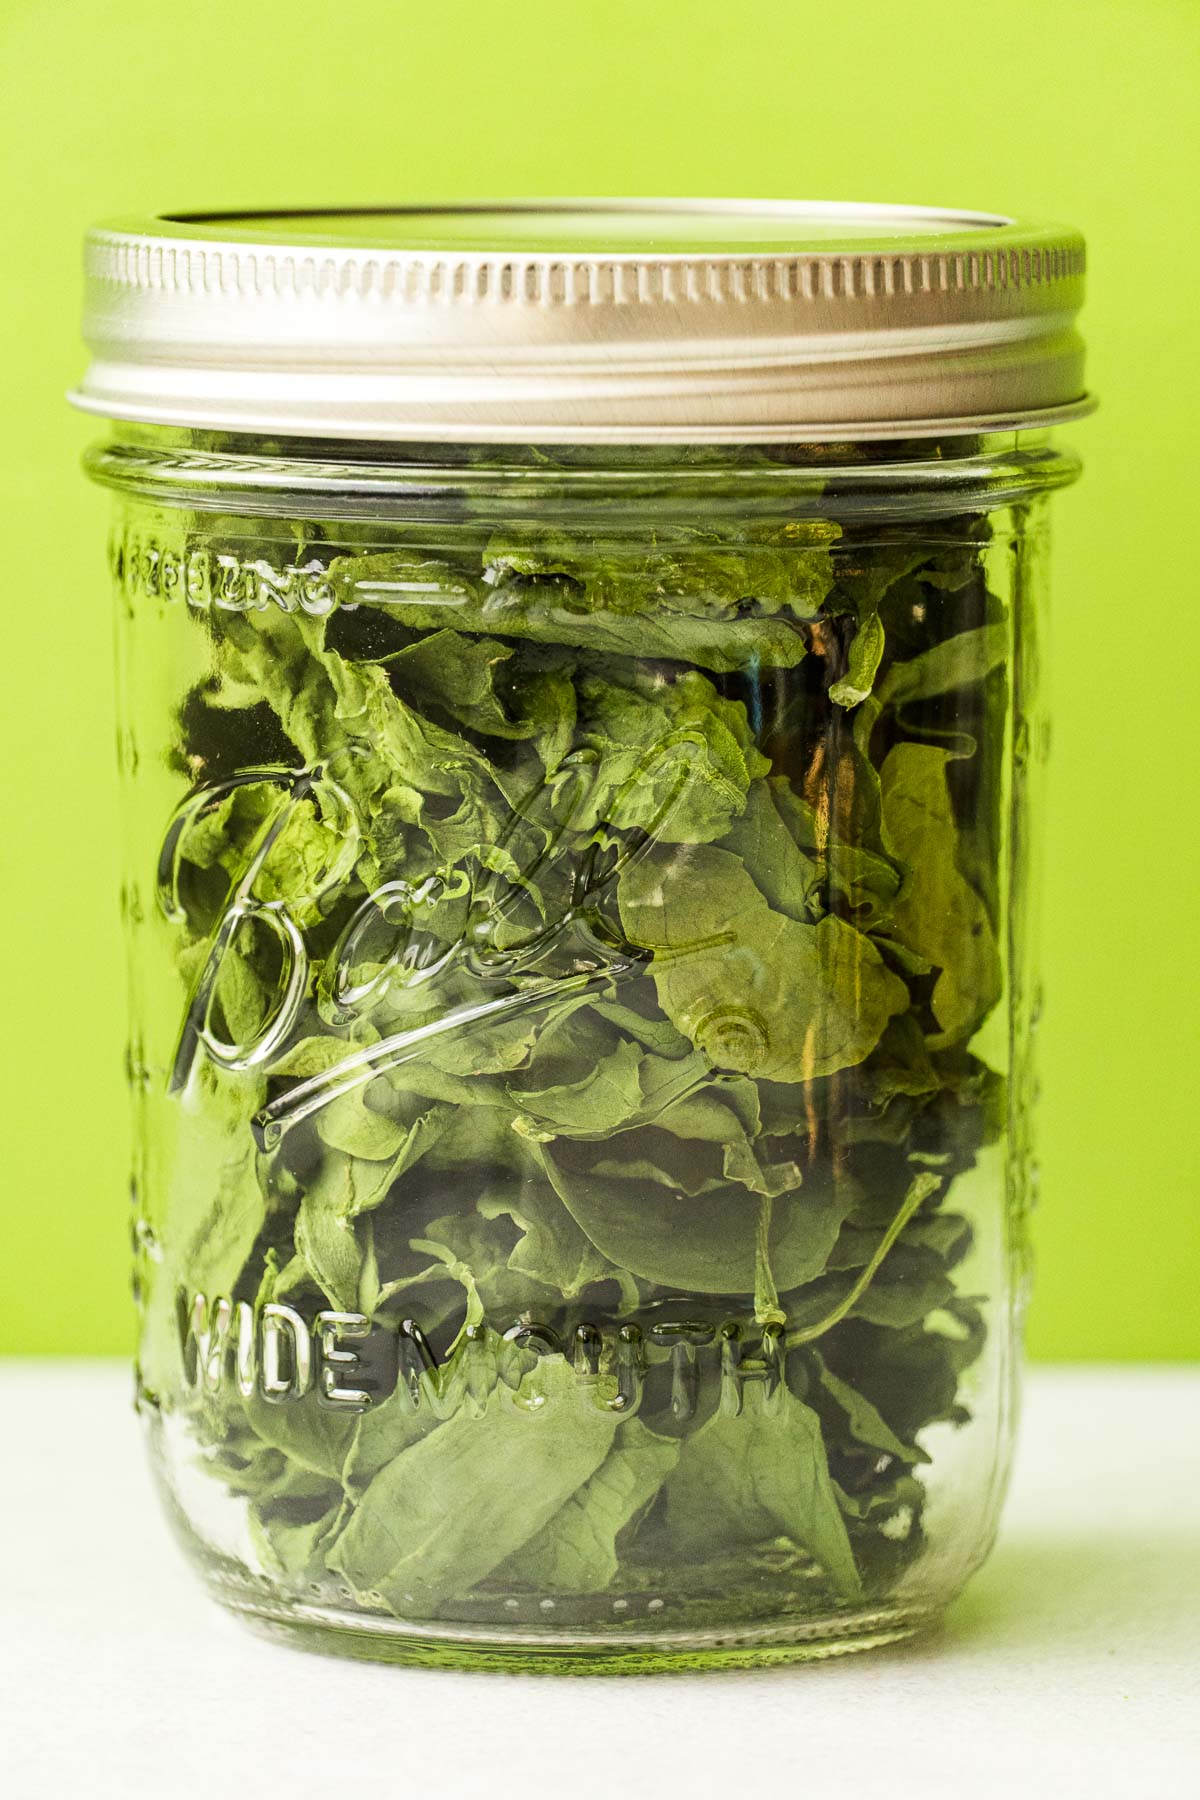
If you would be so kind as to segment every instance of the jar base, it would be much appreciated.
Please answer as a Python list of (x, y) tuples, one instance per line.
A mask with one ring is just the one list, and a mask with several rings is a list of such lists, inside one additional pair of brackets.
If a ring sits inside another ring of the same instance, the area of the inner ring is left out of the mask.
[(898, 1644), (932, 1628), (941, 1617), (940, 1609), (886, 1608), (765, 1624), (761, 1621), (692, 1633), (666, 1631), (607, 1634), (505, 1632), (466, 1624), (407, 1623), (401, 1620), (306, 1605), (274, 1605), (268, 1600), (214, 1586), (215, 1597), (259, 1635), (311, 1652), (402, 1665), (476, 1671), (570, 1675), (610, 1675), (700, 1671), (821, 1660)]

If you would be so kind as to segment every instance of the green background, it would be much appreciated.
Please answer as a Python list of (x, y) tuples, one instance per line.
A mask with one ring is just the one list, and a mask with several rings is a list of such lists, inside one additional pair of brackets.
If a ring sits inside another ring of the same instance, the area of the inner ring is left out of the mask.
[(104, 500), (76, 471), (95, 425), (68, 412), (61, 393), (78, 374), (79, 235), (94, 217), (159, 209), (343, 203), (479, 193), (674, 193), (890, 199), (1063, 218), (1085, 229), (1092, 257), (1085, 326), (1101, 413), (1068, 433), (1088, 464), (1082, 485), (1057, 498), (1054, 602), (1048, 637), (1055, 734), (1046, 818), (1040, 1278), (1029, 1341), (1041, 1357), (1182, 1358), (1200, 1355), (1200, 1194), (1197, 1181), (1197, 723), (1200, 718), (1200, 617), (1195, 530), (1196, 313), (1200, 252), (1193, 211), (1200, 164), (1200, 4), (1195, 0), (882, 0), (656, 4), (654, 0), (337, 0), (213, 0), (193, 9), (153, 0), (9, 0), (1, 16), (0, 167), (8, 170), (0, 299), (8, 395), (3, 441), (4, 575), (3, 1071), (4, 1133), (0, 1351), (103, 1351), (128, 1348), (123, 1013)]

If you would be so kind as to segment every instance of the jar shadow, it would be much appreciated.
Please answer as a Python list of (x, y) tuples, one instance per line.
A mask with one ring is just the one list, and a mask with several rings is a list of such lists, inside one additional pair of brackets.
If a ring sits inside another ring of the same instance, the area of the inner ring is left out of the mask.
[[(1200, 1656), (1200, 1529), (1152, 1539), (1137, 1530), (1072, 1539), (1024, 1537), (1000, 1546), (940, 1623), (911, 1640), (856, 1655), (792, 1666), (736, 1671), (737, 1680), (758, 1684), (844, 1680), (857, 1685), (869, 1672), (872, 1686), (888, 1671), (939, 1670), (970, 1663), (976, 1672), (1023, 1664), (1023, 1682), (1040, 1683), (1066, 1668), (1078, 1679), (1120, 1662), (1125, 1680), (1177, 1677), (1179, 1668)], [(685, 1683), (725, 1681), (729, 1672), (676, 1677)]]
[(1074, 1669), (1109, 1662), (1115, 1654), (1144, 1674), (1180, 1666), (1181, 1657), (1200, 1653), (1200, 1615), (1195, 1602), (1200, 1589), (1200, 1530), (1152, 1539), (1137, 1531), (1072, 1539), (1024, 1537), (1000, 1547), (934, 1631), (877, 1653), (871, 1661), (912, 1665), (957, 1659), (1009, 1661), (1016, 1652), (1027, 1658), (1031, 1671), (1069, 1663)]

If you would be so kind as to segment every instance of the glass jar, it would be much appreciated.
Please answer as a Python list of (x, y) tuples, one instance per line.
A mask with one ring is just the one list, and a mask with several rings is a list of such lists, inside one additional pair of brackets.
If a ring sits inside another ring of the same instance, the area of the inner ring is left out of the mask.
[[(990, 1547), (1007, 1473), (1032, 1184), (1029, 799), (1045, 739), (1034, 687), (1047, 494), (1077, 473), (1047, 425), (1085, 406), (1065, 385), (1062, 312), (1078, 288), (1077, 241), (1061, 236), (1016, 292), (1054, 321), (1038, 394), (970, 411), (944, 320), (921, 386), (881, 362), (869, 307), (844, 323), (869, 263), (992, 267), (966, 294), (1014, 344), (1004, 223), (867, 214), (725, 209), (705, 218), (704, 264), (765, 298), (777, 375), (780, 324), (830, 277), (842, 399), (807, 339), (762, 416), (763, 343), (720, 350), (730, 381), (715, 414), (712, 333), (630, 350), (620, 291), (665, 261), (610, 212), (506, 216), (501, 266), (478, 248), (459, 286), (501, 348), (498, 386), (470, 355), (438, 386), (427, 340), (456, 310), (446, 248), (425, 219), (192, 222), (95, 234), (90, 320), (95, 359), (80, 399), (119, 421), (88, 465), (114, 491), (132, 1016), (138, 1397), (168, 1514), (217, 1597), (262, 1628), (345, 1654), (475, 1667), (636, 1670), (823, 1656), (901, 1639), (937, 1617)], [(391, 345), (375, 377), (355, 376), (295, 324), (273, 280), (209, 279), (285, 240), (327, 332), (345, 338), (345, 273), (319, 293), (321, 265), (375, 258), (369, 346)], [(623, 346), (616, 378), (568, 311), (581, 277), (562, 245), (584, 218), (618, 261), (585, 323)], [(678, 285), (699, 254), (688, 210), (651, 217), (681, 234), (668, 273)], [(780, 265), (785, 225), (794, 292), (745, 273)], [(116, 312), (143, 309), (117, 352)]]

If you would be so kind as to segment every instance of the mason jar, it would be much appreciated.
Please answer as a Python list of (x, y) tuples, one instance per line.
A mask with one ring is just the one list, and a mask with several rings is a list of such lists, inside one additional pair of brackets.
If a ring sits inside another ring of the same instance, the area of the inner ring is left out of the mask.
[(1046, 741), (1036, 682), (1047, 496), (1078, 470), (1051, 428), (1088, 410), (1076, 333), (1084, 250), (1074, 232), (975, 215), (818, 204), (575, 202), (379, 212), (167, 217), (94, 230), (87, 241), (86, 333), (93, 356), (76, 403), (113, 421), (87, 466), (112, 491), (127, 868), (138, 1407), (170, 1521), (213, 1594), (260, 1629), (340, 1654), (465, 1667), (623, 1672), (820, 1657), (900, 1640), (934, 1621), (989, 1550), (1007, 1477), (1034, 1182), (1031, 806)]

